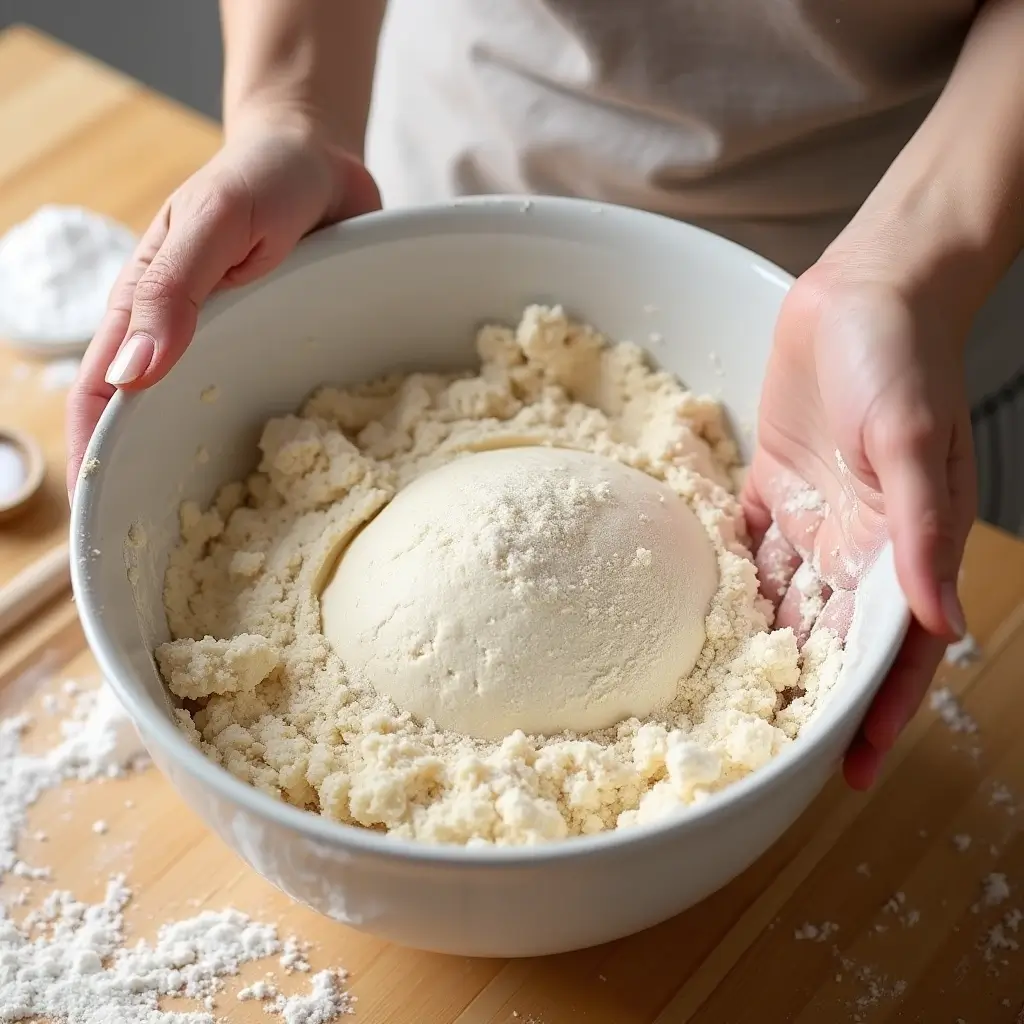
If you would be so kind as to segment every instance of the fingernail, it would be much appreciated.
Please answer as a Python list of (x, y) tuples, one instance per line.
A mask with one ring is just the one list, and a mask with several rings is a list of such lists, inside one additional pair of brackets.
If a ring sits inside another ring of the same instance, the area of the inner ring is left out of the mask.
[(950, 581), (942, 584), (940, 594), (942, 607), (948, 624), (957, 637), (961, 639), (966, 635), (967, 629), (965, 618), (955, 582)]
[(106, 382), (113, 386), (121, 386), (133, 383), (146, 371), (152, 361), (155, 351), (155, 344), (152, 338), (140, 333), (135, 333), (122, 346), (109, 367), (105, 376)]

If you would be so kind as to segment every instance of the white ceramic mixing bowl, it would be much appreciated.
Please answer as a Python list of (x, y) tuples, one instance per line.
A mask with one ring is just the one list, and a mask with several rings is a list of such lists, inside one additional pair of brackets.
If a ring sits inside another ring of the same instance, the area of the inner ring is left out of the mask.
[(176, 726), (150, 651), (168, 637), (160, 591), (168, 553), (177, 536), (177, 508), (186, 497), (207, 503), (218, 486), (253, 467), (260, 428), (268, 417), (294, 410), (320, 382), (355, 382), (395, 369), (464, 368), (474, 363), (473, 331), (482, 321), (514, 321), (529, 302), (556, 301), (616, 339), (630, 339), (649, 347), (655, 360), (695, 389), (718, 395), (727, 404), (747, 453), (774, 322), (790, 279), (778, 269), (735, 245), (686, 225), (639, 212), (578, 201), (486, 198), (435, 208), (373, 215), (314, 235), (270, 278), (209, 303), (193, 345), (165, 382), (142, 394), (116, 396), (101, 421), (86, 458), (98, 460), (78, 485), (73, 512), (73, 580), (84, 629), (103, 672), (136, 723), (151, 754), (188, 803), (248, 863), (286, 893), (341, 922), (406, 945), (465, 955), (523, 956), (568, 950), (615, 939), (673, 916), (725, 884), (763, 853), (807, 806), (834, 769), (898, 648), (908, 619), (889, 555), (879, 561), (861, 589), (846, 667), (833, 699), (801, 738), (762, 770), (677, 818), (652, 826), (525, 849), (437, 848), (337, 824), (281, 803), (239, 781), (195, 750)]

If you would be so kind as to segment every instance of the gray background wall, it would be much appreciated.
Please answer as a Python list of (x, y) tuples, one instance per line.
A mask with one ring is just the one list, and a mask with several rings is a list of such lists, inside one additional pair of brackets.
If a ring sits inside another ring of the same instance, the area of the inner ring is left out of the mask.
[(153, 88), (216, 118), (220, 113), (221, 44), (217, 0), (0, 0), (0, 28), (16, 23), (28, 23), (124, 71)]

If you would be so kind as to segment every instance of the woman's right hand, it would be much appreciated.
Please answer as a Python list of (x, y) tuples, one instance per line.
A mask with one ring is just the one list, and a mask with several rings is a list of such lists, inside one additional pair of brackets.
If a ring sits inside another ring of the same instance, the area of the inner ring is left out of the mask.
[(286, 112), (256, 116), (236, 127), (219, 152), (171, 195), (147, 230), (112, 291), (106, 315), (88, 349), (68, 399), (67, 492), (73, 493), (87, 444), (105, 406), (118, 388), (141, 389), (156, 383), (169, 371), (193, 338), (200, 307), (215, 289), (251, 282), (279, 264), (302, 237), (314, 229), (380, 208), (379, 192), (362, 162), (330, 143), (325, 132), (305, 115)]

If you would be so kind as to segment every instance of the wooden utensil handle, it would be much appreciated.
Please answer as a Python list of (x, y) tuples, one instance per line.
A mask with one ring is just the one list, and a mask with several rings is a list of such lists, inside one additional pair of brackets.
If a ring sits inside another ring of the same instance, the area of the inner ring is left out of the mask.
[(70, 560), (68, 544), (63, 544), (29, 565), (0, 590), (0, 638), (13, 630), (54, 597), (70, 586)]

